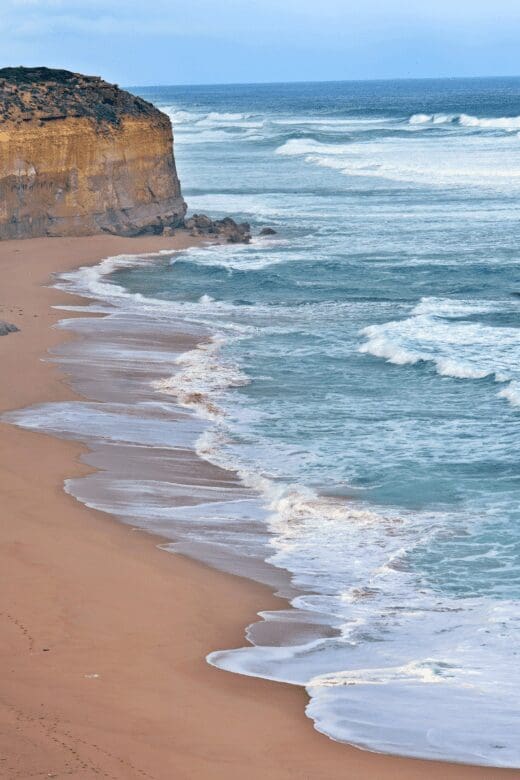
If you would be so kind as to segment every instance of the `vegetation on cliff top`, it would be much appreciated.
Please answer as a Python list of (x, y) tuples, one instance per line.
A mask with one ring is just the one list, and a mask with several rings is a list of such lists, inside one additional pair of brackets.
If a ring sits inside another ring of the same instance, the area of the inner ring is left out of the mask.
[(100, 77), (86, 76), (68, 71), (51, 69), (44, 67), (7, 67), (0, 70), (0, 122), (13, 122), (17, 124), (30, 121), (44, 122), (68, 118), (89, 118), (99, 123), (118, 125), (124, 116), (149, 117), (159, 122), (169, 122), (168, 118), (147, 101), (104, 81)]

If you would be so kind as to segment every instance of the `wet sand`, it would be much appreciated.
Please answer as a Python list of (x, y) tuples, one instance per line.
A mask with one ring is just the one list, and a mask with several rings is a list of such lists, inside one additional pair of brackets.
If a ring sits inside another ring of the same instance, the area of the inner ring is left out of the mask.
[[(0, 778), (42, 777), (177, 780), (294, 778), (314, 780), (392, 778), (483, 779), (520, 777), (520, 771), (470, 767), (381, 756), (336, 743), (317, 733), (304, 714), (306, 695), (303, 689), (220, 672), (205, 663), (205, 654), (214, 649), (243, 645), (245, 628), (260, 610), (284, 606), (267, 588), (158, 549), (158, 539), (125, 526), (76, 502), (62, 490), (63, 479), (89, 471), (79, 462), (82, 446), (0, 423), (0, 610), (2, 675), (0, 682)], [(50, 326), (65, 315), (50, 306), (74, 301), (70, 295), (46, 287), (52, 272), (65, 270), (112, 255), (176, 248), (194, 240), (180, 234), (173, 238), (128, 239), (105, 237), (0, 242), (0, 317), (21, 327), (21, 332), (0, 338), (0, 412), (39, 402), (74, 398), (58, 366), (41, 360), (48, 348), (71, 336)]]

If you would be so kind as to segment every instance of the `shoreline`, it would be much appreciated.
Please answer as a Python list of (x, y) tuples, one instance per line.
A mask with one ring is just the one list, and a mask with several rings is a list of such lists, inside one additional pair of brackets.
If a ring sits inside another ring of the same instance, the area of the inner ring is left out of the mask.
[[(3, 503), (0, 553), (6, 584), (0, 594), (5, 675), (0, 698), (0, 777), (56, 776), (134, 778), (314, 778), (473, 778), (520, 777), (520, 771), (468, 766), (378, 755), (337, 743), (318, 733), (303, 712), (307, 695), (302, 688), (222, 672), (206, 664), (205, 655), (215, 649), (244, 645), (244, 630), (259, 610), (279, 607), (281, 600), (266, 586), (225, 574), (185, 557), (168, 555), (158, 548), (162, 538), (126, 526), (110, 516), (85, 507), (63, 491), (63, 479), (92, 471), (78, 460), (85, 446), (0, 423), (0, 474)], [(22, 331), (1, 338), (2, 378), (0, 385), (0, 413), (40, 402), (77, 399), (59, 365), (41, 360), (49, 348), (72, 336), (50, 327), (65, 315), (49, 306), (75, 303), (72, 295), (46, 286), (52, 273), (94, 263), (110, 255), (183, 248), (184, 239), (193, 245), (201, 242), (180, 234), (173, 238), (127, 239), (103, 236), (74, 239), (35, 239), (0, 243), (2, 282), (0, 317), (18, 325)]]

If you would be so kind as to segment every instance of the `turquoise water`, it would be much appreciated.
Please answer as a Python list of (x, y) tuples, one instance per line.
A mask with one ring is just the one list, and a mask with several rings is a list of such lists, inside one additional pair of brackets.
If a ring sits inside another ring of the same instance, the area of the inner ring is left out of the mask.
[[(256, 235), (264, 225), (277, 229), (276, 236), (255, 239), (250, 246), (202, 248), (139, 264), (123, 259), (73, 283), (118, 311), (136, 335), (143, 322), (164, 333), (173, 322), (212, 334), (213, 340), (154, 366), (153, 391), (156, 402), (193, 412), (200, 423), (185, 434), (203, 458), (239, 473), (245, 490), (235, 501), (204, 505), (205, 526), (192, 515), (172, 511), (172, 523), (193, 541), (223, 546), (243, 561), (239, 570), (247, 575), (261, 557), (292, 581), (292, 608), (264, 615), (248, 632), (249, 646), (211, 654), (209, 661), (225, 669), (305, 685), (311, 697), (308, 714), (327, 735), (376, 750), (502, 766), (520, 766), (520, 675), (516, 659), (520, 630), (520, 328), (520, 79), (443, 81), (160, 88), (139, 91), (169, 113), (174, 123), (177, 165), (190, 211), (249, 220)], [(140, 517), (159, 514), (140, 496)], [(171, 429), (161, 428), (160, 443), (168, 443)]]
[(223, 351), (245, 371), (251, 383), (228, 394), (226, 409), (247, 408), (247, 419), (234, 421), (233, 429), (255, 467), (338, 496), (352, 497), (397, 511), (449, 514), (430, 541), (404, 553), (405, 564), (436, 590), (462, 596), (492, 594), (497, 598), (520, 596), (518, 508), (520, 474), (518, 466), (520, 390), (520, 290), (518, 197), (520, 193), (520, 81), (510, 79), (152, 90), (142, 93), (170, 111), (176, 131), (176, 153), (190, 209), (235, 214), (257, 226), (266, 224), (279, 230), (279, 236), (236, 251), (191, 252), (160, 268), (120, 272), (118, 283), (155, 297), (200, 304), (197, 314), (231, 338)]

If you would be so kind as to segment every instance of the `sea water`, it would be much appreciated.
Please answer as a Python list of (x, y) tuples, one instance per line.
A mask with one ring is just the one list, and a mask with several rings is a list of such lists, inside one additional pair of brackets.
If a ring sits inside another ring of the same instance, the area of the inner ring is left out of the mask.
[[(172, 116), (177, 164), (189, 210), (250, 221), (255, 237), (249, 246), (214, 246), (138, 259), (123, 257), (61, 277), (60, 286), (89, 295), (105, 319), (76, 319), (62, 324), (82, 337), (58, 350), (87, 401), (28, 409), (11, 417), (19, 424), (88, 440), (98, 473), (66, 485), (81, 500), (168, 536), (176, 549), (265, 582), (290, 599), (290, 607), (263, 613), (248, 630), (243, 649), (215, 649), (208, 662), (226, 670), (305, 686), (311, 699), (306, 714), (328, 736), (376, 751), (500, 766), (520, 766), (520, 474), (518, 455), (520, 448), (520, 79), (464, 80), (155, 88), (138, 91)], [(216, 467), (212, 479), (199, 473), (195, 454)], [(183, 481), (171, 478), (187, 462)], [(257, 237), (266, 225), (277, 234)]]

